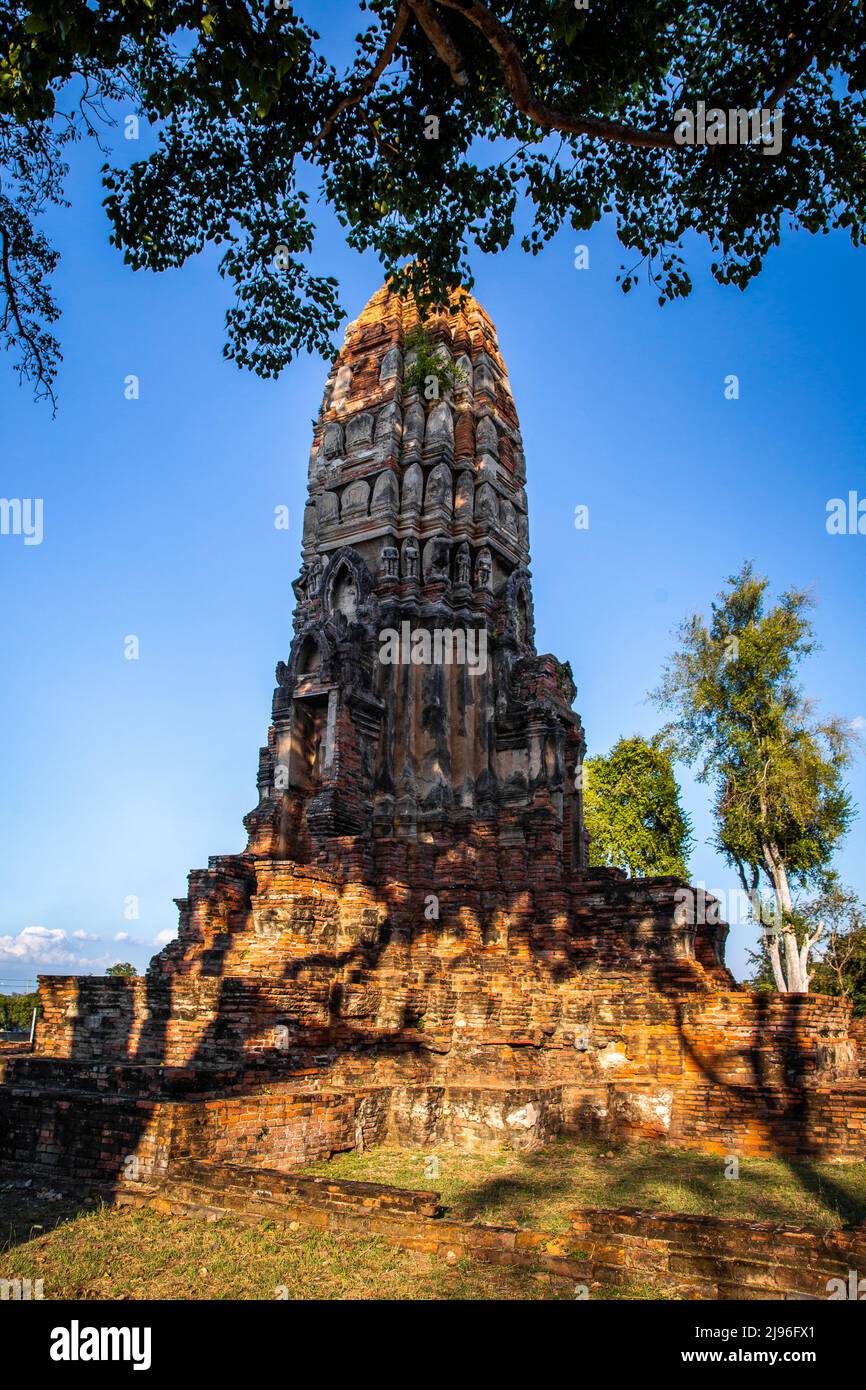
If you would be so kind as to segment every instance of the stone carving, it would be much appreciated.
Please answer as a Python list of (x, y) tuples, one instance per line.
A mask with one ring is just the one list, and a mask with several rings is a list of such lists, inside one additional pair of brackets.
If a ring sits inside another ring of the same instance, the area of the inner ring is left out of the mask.
[(484, 415), (478, 422), (476, 428), (476, 447), (479, 453), (489, 452), (494, 458), (498, 456), (498, 448), (499, 436), (493, 418), (489, 415)]
[(455, 571), (455, 579), (457, 584), (469, 586), (471, 580), (471, 559), (468, 543), (464, 543), (458, 548)]
[(492, 562), (489, 550), (484, 548), (478, 553), (475, 572), (475, 586), (480, 589), (489, 590), (492, 586)]
[(479, 523), (486, 523), (488, 527), (497, 527), (499, 523), (499, 505), (496, 493), (489, 482), (484, 482), (477, 488), (475, 500), (475, 520)]
[(413, 538), (408, 538), (403, 545), (403, 574), (406, 579), (417, 580), (420, 555), (416, 542)]
[(343, 492), (341, 502), (341, 521), (347, 521), (367, 514), (370, 494), (369, 484), (364, 479), (359, 479), (348, 485)]
[(327, 460), (342, 457), (344, 450), (344, 436), (342, 427), (337, 421), (332, 421), (325, 428), (322, 444), (322, 452)]
[(423, 443), (426, 419), (424, 409), (417, 397), (406, 408), (403, 425), (403, 449), (404, 455), (419, 452)]
[(402, 374), (403, 364), (402, 354), (398, 346), (394, 346), (385, 353), (380, 366), (379, 379), (382, 384), (390, 380), (395, 380), (400, 378)]
[(390, 470), (386, 470), (378, 475), (374, 485), (371, 506), (371, 514), (390, 513), (396, 513), (399, 506), (399, 490), (396, 474)]
[(427, 481), (424, 508), (426, 513), (440, 507), (450, 514), (453, 506), (452, 489), (453, 482), (450, 467), (444, 462), (435, 466), (431, 471)]
[(382, 408), (377, 417), (374, 436), (376, 444), (380, 447), (383, 457), (392, 451), (396, 452), (399, 448), (402, 429), (402, 412), (397, 402), (391, 402)]
[(406, 470), (403, 478), (402, 489), (402, 502), (401, 511), (403, 515), (411, 516), (420, 512), (423, 489), (423, 472), (419, 464), (413, 463)]
[(382, 547), (381, 558), (381, 572), (384, 578), (395, 578), (399, 577), (399, 553), (396, 547), (391, 544), (388, 544)]
[(433, 407), (427, 418), (425, 434), (425, 450), (429, 452), (443, 448), (452, 449), (454, 441), (454, 428), (452, 410), (447, 401), (441, 400)]
[(455, 491), (455, 518), (458, 523), (470, 524), (473, 518), (475, 485), (474, 473), (466, 468), (458, 473)]
[(316, 506), (319, 526), (336, 523), (339, 517), (340, 504), (337, 494), (327, 490), (318, 495)]
[(476, 394), (487, 393), (495, 398), (496, 386), (496, 380), (491, 360), (486, 351), (482, 351), (476, 359), (474, 367), (474, 390)]
[(347, 423), (345, 433), (347, 450), (351, 452), (369, 445), (372, 440), (375, 420), (373, 414), (367, 410), (351, 417)]
[(352, 376), (351, 367), (344, 363), (339, 369), (336, 376), (332, 395), (330, 403), (332, 407), (337, 405), (347, 397), (351, 388)]
[(423, 553), (424, 582), (432, 582), (449, 579), (450, 547), (443, 537), (432, 537), (425, 545)]
[(503, 532), (513, 539), (517, 539), (517, 514), (511, 502), (507, 499), (501, 499), (499, 508), (500, 516), (500, 525)]
[(348, 621), (354, 621), (357, 615), (358, 603), (358, 592), (355, 577), (347, 567), (340, 567), (335, 574), (331, 586), (331, 612), (342, 614)]
[(471, 360), (465, 353), (456, 358), (455, 367), (458, 376), (462, 376), (462, 385), (457, 386), (458, 395), (467, 395), (470, 399), (472, 395), (473, 377), (473, 370)]
[(318, 594), (322, 576), (322, 563), (318, 556), (314, 556), (309, 565), (304, 567), (305, 572), (303, 576), (304, 588), (307, 598), (311, 599)]

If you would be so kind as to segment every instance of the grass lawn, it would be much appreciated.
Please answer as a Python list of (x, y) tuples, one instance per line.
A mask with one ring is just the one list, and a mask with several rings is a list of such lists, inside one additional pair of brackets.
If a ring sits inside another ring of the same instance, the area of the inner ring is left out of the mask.
[(625, 1146), (612, 1149), (603, 1145), (562, 1139), (542, 1149), (525, 1153), (472, 1154), (444, 1149), (426, 1152), (388, 1146), (339, 1156), (302, 1170), (306, 1173), (440, 1191), (447, 1215), (460, 1220), (524, 1225), (556, 1233), (566, 1227), (568, 1212), (577, 1207), (643, 1207), (658, 1210), (726, 1216), (827, 1228), (861, 1224), (866, 1218), (866, 1164), (840, 1165), (773, 1160), (740, 1159), (738, 1179), (726, 1178), (724, 1158), (655, 1145)]
[[(288, 1229), (266, 1221), (252, 1227), (230, 1217), (216, 1223), (174, 1218), (151, 1212), (70, 1205), (35, 1185), (31, 1190), (0, 1190), (0, 1279), (42, 1279), (45, 1299), (298, 1299), (471, 1300), (573, 1299), (571, 1283), (540, 1274), (461, 1259), (452, 1267), (439, 1258), (390, 1247), (381, 1240)], [(750, 1160), (741, 1162), (739, 1179), (725, 1179), (723, 1159), (650, 1146), (608, 1150), (598, 1145), (563, 1140), (535, 1153), (469, 1154), (440, 1150), (434, 1155), (391, 1147), (341, 1156), (303, 1171), (440, 1191), (449, 1217), (497, 1224), (518, 1223), (555, 1233), (567, 1227), (566, 1212), (577, 1206), (635, 1206), (827, 1227), (858, 1223), (866, 1218), (866, 1167)], [(593, 1297), (642, 1298), (665, 1297), (664, 1290), (636, 1282), (630, 1289), (593, 1289)], [(438, 1158), (438, 1177), (431, 1176), (430, 1157)]]

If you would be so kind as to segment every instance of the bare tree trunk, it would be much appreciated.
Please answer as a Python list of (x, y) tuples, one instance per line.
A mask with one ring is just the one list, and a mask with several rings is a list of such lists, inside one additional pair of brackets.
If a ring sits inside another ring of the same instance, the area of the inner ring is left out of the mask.
[(781, 993), (788, 993), (788, 988), (781, 965), (779, 945), (779, 937), (775, 935), (769, 935), (764, 939), (777, 990)]
[[(765, 858), (772, 881), (781, 923), (781, 935), (784, 943), (786, 992), (795, 993), (807, 993), (809, 980), (805, 961), (801, 966), (801, 954), (792, 920), (793, 906), (788, 879), (784, 864), (775, 846), (765, 844), (763, 848)], [(808, 945), (805, 953), (808, 960)]]
[[(746, 878), (745, 866), (740, 860), (735, 860), (737, 872), (743, 888), (749, 899), (754, 917), (759, 926), (764, 925), (764, 916), (759, 891), (759, 869), (757, 865), (749, 865), (751, 881)], [(775, 985), (778, 992), (785, 994), (788, 990), (781, 963), (778, 934), (768, 930), (762, 939), (771, 965)]]

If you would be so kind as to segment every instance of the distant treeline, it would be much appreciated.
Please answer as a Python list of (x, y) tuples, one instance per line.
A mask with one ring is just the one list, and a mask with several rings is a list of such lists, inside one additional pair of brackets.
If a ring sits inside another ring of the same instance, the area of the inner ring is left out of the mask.
[(0, 1031), (15, 1029), (30, 1029), (33, 1009), (38, 1005), (39, 997), (37, 992), (26, 994), (20, 994), (10, 995), (0, 994)]

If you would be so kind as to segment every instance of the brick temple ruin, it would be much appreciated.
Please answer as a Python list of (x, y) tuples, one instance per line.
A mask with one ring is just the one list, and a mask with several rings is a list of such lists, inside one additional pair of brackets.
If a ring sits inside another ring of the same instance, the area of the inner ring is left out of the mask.
[(259, 760), (257, 806), (246, 816), (247, 847), (191, 873), (177, 934), (139, 979), (42, 976), (35, 1049), (4, 1058), (0, 1105), (0, 1154), (6, 1170), (89, 1184), (178, 1183), (218, 1163), (275, 1171), (386, 1141), (422, 1146), (535, 1146), (561, 1133), (660, 1140), (715, 1152), (861, 1160), (866, 1139), (866, 1098), (848, 1006), (825, 997), (756, 995), (737, 985), (724, 964), (726, 926), (683, 910), (683, 884), (675, 878), (629, 879), (619, 871), (588, 869), (579, 777), (585, 746), (570, 667), (535, 648), (523, 445), (505, 365), (490, 318), (471, 297), (427, 324), (431, 338), (457, 369), (452, 391), (406, 389), (407, 338), (418, 322), (413, 306), (382, 289), (348, 329), (314, 429), (292, 645), (277, 667), (271, 724)]

